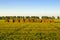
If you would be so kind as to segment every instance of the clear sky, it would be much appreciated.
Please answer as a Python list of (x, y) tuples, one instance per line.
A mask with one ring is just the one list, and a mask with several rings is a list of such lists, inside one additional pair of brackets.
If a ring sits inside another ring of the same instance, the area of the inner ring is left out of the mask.
[(14, 16), (20, 16), (18, 15), (23, 16), (28, 16), (26, 15), (31, 16), (60, 16), (60, 0), (0, 0), (0, 16), (4, 16), (7, 15), (5, 16), (14, 15), (12, 16), (16, 15)]

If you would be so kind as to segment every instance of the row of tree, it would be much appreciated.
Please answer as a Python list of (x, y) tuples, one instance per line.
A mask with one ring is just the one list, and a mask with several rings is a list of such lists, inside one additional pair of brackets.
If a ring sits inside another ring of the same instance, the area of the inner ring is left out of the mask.
[[(41, 19), (56, 19), (54, 16), (50, 17), (46, 16), (42, 16), (41, 18), (38, 16), (30, 16), (32, 17), (28, 16), (0, 16), (0, 20), (3, 19), (17, 19), (24, 18), (24, 19), (28, 18), (29, 20), (29, 18), (36, 19), (36, 18)], [(57, 19), (60, 19), (59, 15), (58, 17), (57, 15)]]
[[(0, 16), (0, 20), (5, 20), (5, 22), (17, 22), (15, 21), (20, 22), (53, 22), (54, 20), (55, 19), (56, 19), (54, 16), (50, 17), (46, 16), (42, 16), (41, 18), (38, 16)], [(57, 18), (58, 19), (60, 19), (60, 17), (58, 15)]]

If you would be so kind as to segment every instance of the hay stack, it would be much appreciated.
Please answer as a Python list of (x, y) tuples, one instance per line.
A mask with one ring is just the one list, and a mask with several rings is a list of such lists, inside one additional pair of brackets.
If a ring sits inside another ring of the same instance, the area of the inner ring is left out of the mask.
[(35, 22), (40, 22), (40, 19), (35, 19)]
[(25, 21), (26, 22), (30, 22), (30, 20), (26, 18)]
[(20, 18), (20, 23), (21, 23), (25, 22), (23, 18)]
[(45, 21), (44, 19), (41, 20), (43, 24)]
[(10, 19), (9, 22), (13, 22), (13, 19)]
[(34, 19), (30, 19), (30, 22), (35, 22), (35, 20)]
[(11, 22), (7, 19), (3, 20), (6, 22)]

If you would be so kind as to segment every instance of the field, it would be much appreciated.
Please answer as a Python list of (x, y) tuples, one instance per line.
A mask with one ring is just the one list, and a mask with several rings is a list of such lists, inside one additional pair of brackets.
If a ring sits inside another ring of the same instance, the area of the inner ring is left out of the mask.
[(60, 40), (60, 23), (22, 23), (14, 22), (16, 23), (8, 22), (10, 23), (6, 22), (3, 22), (3, 20), (0, 20), (0, 40)]

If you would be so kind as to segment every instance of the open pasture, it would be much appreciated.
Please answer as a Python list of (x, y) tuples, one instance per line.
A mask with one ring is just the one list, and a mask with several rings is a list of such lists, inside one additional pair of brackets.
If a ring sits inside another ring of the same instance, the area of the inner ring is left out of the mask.
[(22, 23), (14, 22), (16, 23), (8, 22), (10, 23), (6, 22), (3, 22), (3, 20), (0, 20), (0, 40), (60, 40), (60, 23)]

